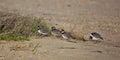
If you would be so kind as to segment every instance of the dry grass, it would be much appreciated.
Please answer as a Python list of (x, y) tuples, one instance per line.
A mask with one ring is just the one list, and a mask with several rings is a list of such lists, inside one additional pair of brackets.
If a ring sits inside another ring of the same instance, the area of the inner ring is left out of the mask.
[(6, 41), (15, 40), (13, 41), (22, 40), (29, 40), (27, 37), (14, 35), (15, 34), (10, 34), (6, 35), (0, 35), (0, 40), (8, 40)]
[(43, 20), (41, 18), (31, 17), (26, 17), (14, 14), (10, 13), (8, 13), (0, 12), (0, 34), (1, 32), (0, 39), (3, 40), (22, 40), (20, 39), (25, 40), (23, 39), (27, 40), (27, 37), (34, 36), (38, 35), (37, 34), (37, 29), (38, 25), (44, 26), (42, 27), (49, 31), (49, 29), (45, 23), (40, 21)]

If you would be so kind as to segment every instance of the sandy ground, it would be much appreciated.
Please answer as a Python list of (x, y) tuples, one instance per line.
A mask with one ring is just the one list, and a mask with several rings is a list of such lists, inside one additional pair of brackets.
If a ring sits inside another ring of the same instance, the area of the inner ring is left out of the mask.
[[(82, 42), (74, 44), (69, 42), (64, 41), (56, 38), (46, 37), (48, 38), (31, 38), (31, 41), (25, 42), (3, 42), (5, 41), (0, 42), (0, 50), (1, 48), (0, 55), (0, 59), (9, 60), (53, 60), (97, 60), (119, 60), (120, 58), (120, 38), (119, 40), (120, 34), (120, 0), (0, 0), (0, 11), (16, 13), (24, 16), (32, 16), (43, 17), (43, 20), (50, 26), (55, 26), (58, 28), (63, 28), (67, 31), (73, 32), (72, 33), (77, 36), (86, 35), (87, 35), (91, 32), (95, 31), (99, 33), (103, 36), (104, 40), (104, 42), (97, 44), (96, 44), (89, 42)], [(41, 46), (34, 50), (38, 50), (34, 53), (32, 50), (37, 44)]]
[(31, 41), (10, 41), (12, 42), (5, 41), (1, 41), (0, 48), (0, 60), (49, 60), (47, 59), (52, 60), (119, 60), (120, 58), (120, 54), (119, 56), (120, 50), (120, 48), (119, 47), (115, 47), (112, 45), (106, 45), (105, 42), (97, 43), (99, 44), (94, 44), (94, 43), (89, 41), (85, 42), (80, 41), (77, 43), (73, 43), (62, 40), (64, 39), (60, 39), (53, 37), (46, 37), (38, 38), (40, 37), (35, 37), (33, 38), (32, 36)]

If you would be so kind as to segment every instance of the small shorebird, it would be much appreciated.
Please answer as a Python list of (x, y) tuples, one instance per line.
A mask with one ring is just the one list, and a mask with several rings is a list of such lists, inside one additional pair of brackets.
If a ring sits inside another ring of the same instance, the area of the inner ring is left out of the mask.
[(92, 32), (90, 35), (90, 39), (93, 39), (91, 40), (98, 42), (96, 41), (102, 40), (103, 40), (103, 39), (100, 34), (96, 33), (97, 32)]
[(47, 36), (49, 34), (46, 30), (41, 27), (43, 26), (38, 26), (38, 33), (40, 33), (42, 35)]
[(57, 29), (55, 28), (57, 27), (52, 26), (51, 29), (51, 33), (52, 35), (57, 37), (61, 36), (61, 31)]
[(76, 43), (73, 39), (72, 35), (71, 34), (66, 32), (62, 29), (61, 28), (62, 37), (70, 42), (72, 42)]

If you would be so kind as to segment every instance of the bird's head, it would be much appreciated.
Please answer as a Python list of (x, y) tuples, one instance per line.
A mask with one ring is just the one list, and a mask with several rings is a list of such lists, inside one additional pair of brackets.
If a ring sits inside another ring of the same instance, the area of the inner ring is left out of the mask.
[(62, 29), (61, 28), (61, 33), (64, 34), (66, 32)]

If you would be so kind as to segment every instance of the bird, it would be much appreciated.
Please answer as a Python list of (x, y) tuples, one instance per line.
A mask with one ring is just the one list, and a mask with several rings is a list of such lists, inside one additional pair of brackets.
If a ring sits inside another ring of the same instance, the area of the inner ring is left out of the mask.
[(57, 27), (53, 26), (51, 28), (51, 33), (52, 35), (57, 37), (61, 36), (61, 31), (55, 28)]
[(99, 33), (93, 32), (91, 33), (90, 34), (90, 40), (91, 38), (94, 42), (95, 41), (103, 40), (103, 39)]
[(38, 32), (40, 35), (44, 35), (45, 36), (49, 35), (49, 34), (45, 29), (44, 30), (42, 26), (38, 26)]
[(61, 33), (63, 38), (66, 39), (72, 39), (72, 35), (71, 34), (66, 32), (62, 29), (61, 28)]
[(61, 28), (61, 33), (63, 38), (70, 42), (72, 42), (76, 43), (73, 39), (73, 37), (70, 33), (66, 32), (62, 29)]

